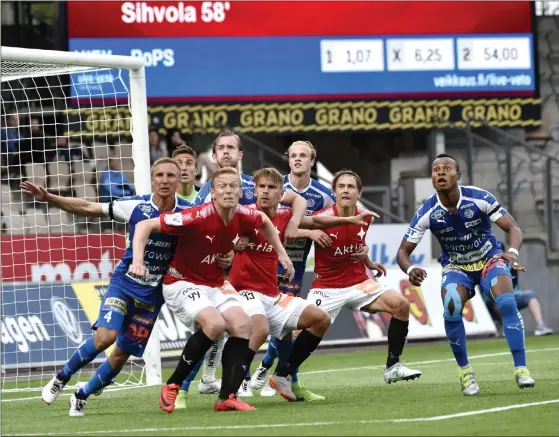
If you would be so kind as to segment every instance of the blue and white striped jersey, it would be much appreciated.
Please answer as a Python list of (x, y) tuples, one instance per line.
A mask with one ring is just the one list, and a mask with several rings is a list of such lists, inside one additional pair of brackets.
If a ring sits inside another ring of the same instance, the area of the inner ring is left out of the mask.
[[(144, 220), (159, 217), (160, 213), (152, 198), (152, 194), (147, 194), (120, 198), (110, 203), (102, 204), (104, 214), (114, 220), (129, 222), (129, 231), (127, 237), (125, 253), (116, 267), (110, 282), (117, 285), (121, 290), (143, 303), (153, 305), (161, 300), (161, 293), (160, 286), (164, 275), (173, 256), (176, 244), (176, 237), (167, 234), (155, 233), (150, 234), (145, 250), (144, 259), (150, 274), (147, 278), (143, 279), (134, 278), (128, 275), (128, 270), (133, 258), (132, 243), (136, 224)], [(187, 201), (175, 195), (175, 205), (172, 212), (178, 212), (192, 205)]]
[[(239, 202), (242, 205), (250, 205), (256, 203), (255, 186), (254, 181), (252, 177), (241, 173), (240, 175), (241, 179), (241, 184), (242, 194), (241, 198)], [(211, 201), (211, 180), (208, 180), (200, 190), (194, 202), (194, 206), (198, 206)]]
[(441, 263), (443, 267), (449, 264), (455, 264), (466, 270), (474, 271), (481, 270), (485, 264), (484, 260), (489, 257), (502, 252), (500, 243), (492, 233), (491, 224), (508, 213), (490, 192), (473, 186), (461, 186), (459, 200), (456, 213), (450, 213), (440, 202), (437, 194), (431, 195), (416, 212), (403, 239), (415, 243), (420, 242), (426, 230), (430, 230), (438, 240), (442, 248)]

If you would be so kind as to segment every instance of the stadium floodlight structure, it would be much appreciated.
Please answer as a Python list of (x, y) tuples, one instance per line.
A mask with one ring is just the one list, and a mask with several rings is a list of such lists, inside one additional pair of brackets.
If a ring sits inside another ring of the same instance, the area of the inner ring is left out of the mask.
[[(110, 164), (129, 178), (137, 194), (151, 193), (148, 123), (144, 60), (140, 57), (107, 55), (1, 47), (2, 190), (1, 194), (2, 254), (2, 342), (1, 347), (2, 391), (39, 390), (82, 342), (91, 334), (90, 327), (111, 274), (127, 244), (124, 226), (103, 220), (74, 216), (24, 195), (19, 188), (20, 181), (27, 180), (46, 186), (49, 191), (99, 201), (97, 189), (106, 167)], [(161, 383), (161, 365), (158, 332), (155, 328), (142, 360), (133, 360), (124, 370), (126, 380), (118, 383), (155, 385)], [(94, 365), (104, 360), (108, 354), (101, 353), (94, 363), (72, 379), (72, 387), (88, 379)]]

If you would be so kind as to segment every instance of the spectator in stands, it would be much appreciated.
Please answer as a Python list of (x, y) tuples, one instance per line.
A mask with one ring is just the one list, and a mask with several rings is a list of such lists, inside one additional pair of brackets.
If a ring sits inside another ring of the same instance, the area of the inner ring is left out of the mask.
[(21, 141), (21, 155), (20, 159), (22, 164), (29, 163), (44, 163), (51, 160), (53, 156), (52, 146), (48, 146), (49, 141), (46, 139), (38, 116), (33, 116), (30, 118), (29, 135), (26, 135), (25, 139)]
[(163, 142), (160, 139), (159, 133), (157, 129), (151, 128), (149, 132), (149, 137), (150, 157), (151, 165), (159, 159), (170, 156), (168, 154), (167, 145)]
[(197, 154), (192, 148), (184, 143), (182, 145), (178, 146), (171, 156), (179, 165), (181, 169), (181, 178), (177, 193), (180, 197), (193, 203), (198, 192), (194, 184), (195, 178), (197, 171)]
[(197, 180), (202, 184), (211, 179), (213, 174), (219, 167), (216, 161), (213, 160), (213, 144), (207, 151), (203, 153), (198, 156), (198, 175)]
[(167, 145), (168, 153), (171, 157), (175, 150), (180, 146), (186, 143), (185, 139), (182, 136), (180, 130), (175, 128), (167, 130)]
[(76, 160), (80, 160), (83, 158), (83, 154), (81, 144), (79, 146), (71, 145), (69, 143), (69, 138), (65, 136), (58, 136), (56, 139), (56, 149), (60, 158), (69, 162)]
[(134, 187), (130, 184), (126, 176), (122, 170), (120, 156), (120, 151), (118, 147), (114, 146), (109, 146), (109, 153), (108, 168), (102, 172), (99, 184), (99, 203), (108, 203), (122, 197), (134, 195), (135, 193)]
[(0, 148), (2, 173), (3, 177), (9, 174), (9, 178), (16, 178), (20, 177), (20, 162), (19, 158), (20, 146), (19, 121), (19, 117), (17, 113), (13, 113), (6, 116), (6, 126), (0, 130)]

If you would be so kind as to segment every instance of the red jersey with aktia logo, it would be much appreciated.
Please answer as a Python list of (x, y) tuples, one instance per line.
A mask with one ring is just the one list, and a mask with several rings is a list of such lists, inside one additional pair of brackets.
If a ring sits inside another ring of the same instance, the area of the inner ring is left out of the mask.
[[(328, 235), (332, 241), (331, 247), (323, 248), (315, 243), (315, 260), (314, 279), (312, 284), (312, 288), (320, 288), (324, 289), (333, 288), (343, 288), (353, 286), (369, 279), (366, 273), (366, 269), (364, 261), (356, 263), (351, 259), (351, 254), (360, 251), (362, 247), (366, 244), (365, 239), (371, 220), (370, 216), (364, 221), (368, 222), (366, 226), (354, 225), (344, 225), (324, 230)], [(336, 205), (332, 206), (312, 214), (314, 215), (325, 215), (338, 216)], [(363, 212), (357, 208), (356, 215)]]
[(222, 254), (226, 254), (232, 250), (242, 235), (255, 233), (255, 230), (263, 226), (263, 219), (258, 211), (237, 205), (234, 215), (230, 223), (226, 225), (215, 208), (214, 202), (209, 202), (197, 207), (190, 208), (179, 213), (167, 213), (160, 216), (161, 232), (179, 236), (175, 254), (163, 279), (164, 285), (169, 285), (182, 280), (211, 287), (221, 287), (224, 283), (224, 270), (216, 266), (216, 259)]
[[(280, 293), (277, 283), (278, 254), (264, 236), (256, 229), (246, 250), (236, 253), (235, 258), (228, 279), (237, 291), (246, 290), (255, 291), (271, 297), (279, 295)], [(287, 208), (278, 208), (275, 215), (271, 220), (278, 232), (281, 241), (283, 241), (286, 227), (292, 216), (292, 210)], [(249, 209), (260, 210), (256, 205), (250, 205)]]

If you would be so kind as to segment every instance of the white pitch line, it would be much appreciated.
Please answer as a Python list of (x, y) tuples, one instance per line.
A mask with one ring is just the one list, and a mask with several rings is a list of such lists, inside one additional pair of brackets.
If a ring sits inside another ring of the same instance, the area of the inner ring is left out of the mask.
[(261, 429), (309, 427), (321, 426), (344, 425), (362, 425), (384, 423), (399, 423), (422, 422), (438, 421), (464, 417), (495, 413), (517, 409), (559, 403), (559, 399), (552, 399), (554, 400), (541, 401), (521, 404), (517, 404), (481, 410), (476, 410), (437, 416), (397, 419), (356, 420), (350, 421), (332, 421), (287, 423), (265, 424), (230, 425), (216, 426), (203, 426), (156, 428), (119, 429), (107, 430), (77, 431), (66, 433), (62, 432), (52, 433), (30, 434), (19, 433), (13, 434), (5, 434), (3, 435), (16, 437), (23, 436), (46, 436), (69, 435), (115, 434), (124, 433), (139, 433), (189, 431), (233, 430), (244, 429)]
[[(299, 375), (305, 375), (325, 373), (338, 372), (357, 370), (383, 369), (386, 366), (378, 365), (376, 366), (366, 366), (350, 368), (331, 369), (305, 372), (299, 372)], [(455, 358), (450, 358), (448, 359), (444, 359), (424, 361), (409, 362), (404, 363), (407, 365), (411, 365), (434, 364), (448, 362), (455, 362)], [(511, 351), (497, 353), (474, 355), (467, 358), (471, 359), (478, 359), (509, 355), (511, 354)], [(551, 351), (559, 351), (559, 348), (546, 348), (540, 349), (527, 350), (526, 353), (531, 353)]]
[[(349, 368), (343, 368), (302, 372), (298, 373), (301, 375), (308, 375), (337, 372), (363, 370), (382, 369), (386, 367), (382, 365), (378, 365), (376, 366), (365, 366)], [(455, 362), (454, 358), (445, 359), (413, 362), (406, 362), (407, 365), (418, 365), (435, 364), (449, 362)], [(510, 352), (502, 352), (498, 353), (474, 355), (467, 358), (470, 359), (479, 359), (499, 356), (510, 355)], [(2, 403), (18, 402), (32, 400), (42, 399), (41, 396), (34, 396), (32, 397), (12, 398), (6, 399), (2, 399)], [(135, 389), (146, 388), (146, 386), (134, 386), (130, 387), (119, 387), (106, 389), (104, 393), (107, 393)], [(543, 348), (539, 349), (527, 350), (526, 353), (532, 353), (552, 351), (559, 351), (559, 348)], [(63, 393), (58, 396), (71, 396), (73, 392), (71, 393)], [(192, 381), (197, 382), (198, 380)]]

